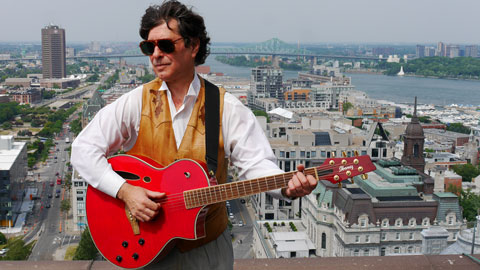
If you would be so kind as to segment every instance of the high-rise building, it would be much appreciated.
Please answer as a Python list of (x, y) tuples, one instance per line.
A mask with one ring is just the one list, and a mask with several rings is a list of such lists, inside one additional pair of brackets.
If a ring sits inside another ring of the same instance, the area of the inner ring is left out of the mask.
[(252, 68), (251, 73), (250, 91), (257, 97), (264, 98), (278, 98), (283, 99), (283, 73), (281, 69), (270, 66), (261, 66), (256, 68)]
[(460, 47), (457, 45), (447, 45), (446, 48), (446, 54), (445, 56), (452, 58), (459, 57), (460, 55)]
[(433, 47), (425, 47), (425, 57), (431, 57), (435, 56), (436, 52), (436, 49)]
[(468, 45), (470, 46), (465, 46), (465, 57), (477, 57), (478, 55), (478, 46), (476, 45)]
[(55, 78), (62, 78), (66, 77), (66, 57), (65, 34), (65, 30), (55, 25), (48, 25), (41, 30), (42, 36), (42, 63), (43, 77), (44, 79)]
[(416, 48), (416, 57), (419, 58), (425, 57), (425, 46), (423, 45), (417, 45)]
[(446, 56), (446, 51), (445, 44), (442, 42), (438, 42), (437, 47), (437, 51), (436, 49), (437, 56)]

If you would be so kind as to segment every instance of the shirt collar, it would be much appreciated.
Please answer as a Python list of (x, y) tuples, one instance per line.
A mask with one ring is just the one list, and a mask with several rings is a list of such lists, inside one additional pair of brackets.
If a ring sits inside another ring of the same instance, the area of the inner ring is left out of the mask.
[[(190, 96), (197, 97), (201, 87), (201, 83), (198, 75), (195, 70), (194, 74), (194, 78), (190, 85), (188, 90), (186, 96)], [(160, 88), (159, 89), (160, 91), (169, 90), (167, 83), (164, 81), (162, 81), (162, 84)]]

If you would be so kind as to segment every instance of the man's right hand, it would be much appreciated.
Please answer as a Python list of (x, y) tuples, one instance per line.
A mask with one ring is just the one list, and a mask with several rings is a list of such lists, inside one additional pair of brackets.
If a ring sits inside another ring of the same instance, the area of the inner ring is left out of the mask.
[(140, 221), (145, 222), (152, 220), (158, 213), (160, 209), (161, 205), (159, 200), (165, 197), (165, 193), (156, 192), (145, 189), (141, 187), (135, 186), (125, 182), (121, 187), (117, 193), (117, 198), (123, 201), (126, 205), (130, 212), (136, 219)]

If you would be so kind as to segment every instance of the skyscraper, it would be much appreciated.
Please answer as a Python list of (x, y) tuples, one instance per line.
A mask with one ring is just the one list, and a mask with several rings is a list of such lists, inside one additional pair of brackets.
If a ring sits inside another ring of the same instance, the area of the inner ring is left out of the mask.
[(66, 61), (65, 30), (55, 25), (48, 25), (41, 30), (42, 36), (42, 60), (43, 78), (62, 78), (66, 77)]
[(416, 48), (416, 58), (420, 58), (425, 57), (425, 46), (423, 45), (417, 45)]

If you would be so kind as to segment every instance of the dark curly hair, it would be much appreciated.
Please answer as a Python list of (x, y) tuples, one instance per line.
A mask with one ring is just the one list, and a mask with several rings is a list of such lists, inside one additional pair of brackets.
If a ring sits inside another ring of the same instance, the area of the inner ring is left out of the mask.
[(198, 39), (199, 41), (199, 50), (195, 58), (195, 64), (200, 65), (204, 63), (210, 51), (209, 46), (210, 40), (202, 17), (188, 8), (183, 4), (175, 0), (169, 0), (162, 3), (162, 5), (153, 5), (147, 8), (142, 18), (139, 33), (144, 40), (147, 40), (150, 30), (159, 25), (166, 23), (168, 28), (172, 30), (168, 24), (170, 20), (175, 19), (178, 23), (178, 30), (184, 41), (186, 47), (190, 46), (193, 40)]

